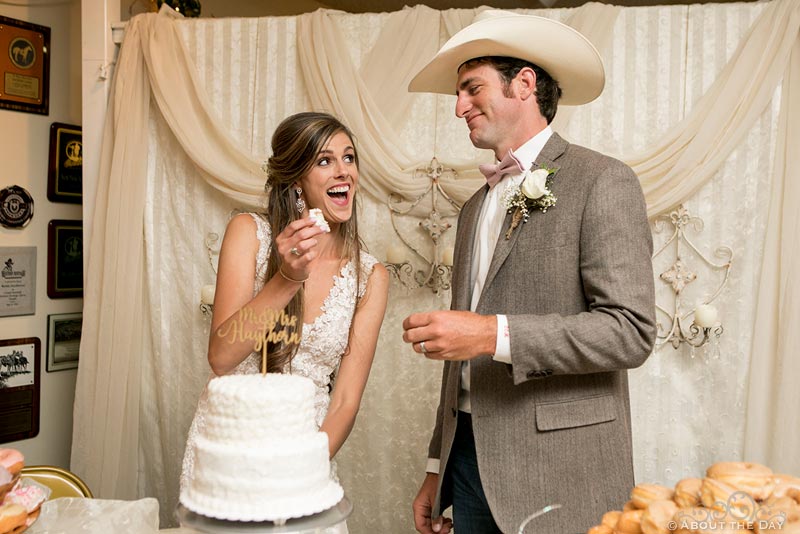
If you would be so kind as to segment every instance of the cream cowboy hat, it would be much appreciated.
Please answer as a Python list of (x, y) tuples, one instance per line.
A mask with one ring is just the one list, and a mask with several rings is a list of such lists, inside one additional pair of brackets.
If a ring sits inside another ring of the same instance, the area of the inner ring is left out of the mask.
[(578, 105), (590, 102), (599, 96), (605, 83), (604, 68), (600, 54), (584, 36), (574, 29), (560, 22), (542, 17), (489, 9), (479, 13), (472, 23), (458, 32), (446, 42), (436, 55), (409, 83), (408, 91), (455, 94), (459, 66), (470, 59), (486, 56), (501, 56), (519, 58), (535, 64), (547, 71), (559, 84), (562, 89), (562, 97), (559, 103), (565, 105)]

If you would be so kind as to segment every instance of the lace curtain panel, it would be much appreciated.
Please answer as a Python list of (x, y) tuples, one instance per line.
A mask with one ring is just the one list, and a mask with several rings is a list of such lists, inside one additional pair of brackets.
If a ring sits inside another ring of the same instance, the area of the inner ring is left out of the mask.
[[(476, 10), (436, 11), (420, 6), (395, 13), (353, 15), (325, 10), (298, 17), (183, 20), (169, 11), (137, 17), (129, 23), (118, 63), (105, 132), (101, 179), (93, 178), (99, 203), (85, 215), (92, 228), (74, 428), (72, 466), (102, 498), (158, 497), (163, 527), (173, 523), (183, 445), (199, 393), (208, 377), (206, 354), (209, 321), (198, 310), (200, 287), (215, 280), (203, 241), (208, 232), (222, 233), (233, 210), (262, 204), (264, 178), (259, 165), (268, 157), (271, 132), (288, 114), (313, 108), (335, 113), (354, 129), (362, 158), (361, 233), (371, 253), (382, 259), (392, 242), (386, 193), (419, 195), (429, 184), (412, 176), (434, 156), (460, 174), (443, 186), (461, 201), (480, 185), (475, 168), (492, 155), (471, 147), (464, 122), (454, 117), (454, 97), (407, 94), (406, 82), (449, 36), (471, 20)], [(778, 0), (766, 3), (626, 8), (589, 4), (580, 9), (518, 10), (566, 21), (589, 34), (604, 56), (608, 82), (602, 97), (586, 107), (560, 109), (554, 127), (569, 140), (621, 157), (640, 173), (652, 215), (681, 202), (707, 223), (695, 241), (707, 255), (722, 243), (734, 248), (734, 268), (727, 288), (716, 302), (725, 327), (718, 356), (664, 346), (630, 376), (637, 481), (673, 484), (683, 476), (699, 476), (712, 461), (752, 458), (800, 475), (795, 451), (800, 441), (787, 407), (800, 405), (797, 390), (786, 382), (800, 371), (786, 355), (799, 344), (788, 326), (800, 320), (796, 282), (798, 258), (790, 239), (798, 234), (798, 171), (787, 147), (798, 146), (797, 117), (800, 88), (798, 3)], [(420, 358), (401, 341), (401, 320), (414, 311), (449, 307), (449, 293), (439, 298), (426, 289), (407, 291), (393, 284), (373, 369), (356, 426), (337, 459), (343, 484), (356, 509), (349, 522), (351, 532), (414, 532), (409, 506), (422, 478), (439, 389), (440, 365)], [(687, 297), (700, 298), (716, 289), (714, 275), (702, 275)], [(657, 278), (658, 299), (668, 299), (671, 291)], [(670, 267), (671, 258), (655, 264), (654, 277)], [(423, 250), (426, 245), (421, 233), (411, 237)], [(655, 233), (656, 247), (668, 236)]]

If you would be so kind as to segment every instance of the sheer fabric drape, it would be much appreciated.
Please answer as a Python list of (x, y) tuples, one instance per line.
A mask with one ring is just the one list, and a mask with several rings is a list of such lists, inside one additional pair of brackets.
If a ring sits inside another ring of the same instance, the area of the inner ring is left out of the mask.
[[(114, 79), (92, 225), (71, 466), (103, 497), (158, 496), (164, 524), (171, 522), (177, 495), (178, 472), (186, 430), (208, 371), (205, 356), (207, 321), (198, 310), (199, 287), (214, 280), (204, 241), (207, 232), (221, 233), (233, 208), (261, 205), (264, 184), (259, 164), (268, 156), (269, 138), (277, 123), (289, 113), (314, 108), (336, 113), (355, 130), (362, 160), (361, 232), (371, 252), (382, 258), (392, 241), (386, 194), (419, 195), (429, 184), (412, 173), (435, 156), (460, 174), (443, 185), (454, 198), (464, 200), (480, 183), (475, 168), (492, 155), (471, 148), (464, 124), (453, 116), (453, 97), (407, 94), (406, 81), (446, 38), (472, 20), (475, 10), (436, 11), (421, 6), (394, 13), (357, 15), (323, 11), (297, 17), (183, 20), (168, 10), (134, 18), (129, 24)], [(560, 109), (554, 126), (570, 140), (621, 156), (640, 173), (652, 215), (683, 202), (708, 223), (698, 242), (705, 251), (726, 243), (735, 249), (735, 271), (719, 302), (725, 327), (718, 360), (669, 347), (658, 350), (631, 378), (637, 479), (671, 484), (683, 475), (698, 475), (710, 461), (748, 457), (797, 474), (798, 429), (784, 426), (795, 390), (775, 377), (792, 376), (798, 292), (789, 275), (797, 272), (797, 166), (788, 147), (797, 146), (798, 84), (784, 74), (796, 66), (800, 6), (790, 0), (766, 3), (619, 9), (592, 3), (578, 9), (525, 11), (564, 20), (591, 36), (605, 58), (609, 83), (601, 99), (585, 107)], [(448, 296), (439, 299), (426, 290), (405, 291), (394, 285), (373, 371), (356, 428), (338, 458), (343, 481), (356, 510), (350, 522), (352, 531), (411, 532), (409, 505), (423, 473), (425, 452), (438, 393), (439, 366), (419, 358), (401, 342), (401, 320), (414, 310), (448, 307)], [(698, 297), (714, 289), (711, 274), (697, 287)], [(409, 238), (424, 249), (424, 237), (411, 233)]]

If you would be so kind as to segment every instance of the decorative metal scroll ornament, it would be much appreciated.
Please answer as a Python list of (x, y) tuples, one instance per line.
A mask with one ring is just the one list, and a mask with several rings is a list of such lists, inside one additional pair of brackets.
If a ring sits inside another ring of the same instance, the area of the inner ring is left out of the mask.
[[(390, 194), (387, 201), (394, 231), (404, 246), (427, 264), (427, 268), (417, 270), (408, 260), (389, 257), (385, 265), (392, 276), (404, 286), (410, 289), (425, 287), (429, 288), (438, 295), (450, 289), (452, 274), (452, 250), (443, 248), (442, 236), (453, 226), (447, 219), (456, 216), (462, 207), (441, 188), (440, 179), (445, 176), (454, 178), (457, 174), (454, 169), (443, 167), (434, 156), (426, 168), (415, 170), (415, 177), (427, 177), (431, 183), (421, 195), (409, 201), (395, 194)], [(409, 215), (425, 198), (430, 198), (431, 210), (424, 219), (419, 222), (419, 227), (426, 231), (431, 242), (430, 255), (413, 246), (398, 228), (396, 217)], [(440, 195), (455, 211), (455, 215), (444, 215), (439, 207), (438, 202)]]
[[(204, 242), (209, 263), (214, 274), (217, 275), (217, 267), (214, 256), (218, 256), (219, 250), (217, 247), (220, 237), (217, 233), (211, 232), (207, 234)], [(213, 306), (215, 291), (215, 285), (205, 285), (201, 288), (200, 309), (205, 316), (210, 316), (213, 311)]]
[[(674, 247), (675, 259), (672, 265), (665, 271), (660, 274), (660, 279), (670, 286), (673, 292), (673, 297), (671, 310), (656, 302), (657, 311), (668, 319), (668, 329), (658, 320), (656, 348), (668, 342), (676, 349), (684, 342), (693, 348), (691, 354), (694, 358), (694, 349), (706, 345), (710, 340), (714, 340), (716, 356), (718, 357), (718, 342), (724, 328), (717, 318), (717, 309), (711, 304), (719, 295), (727, 283), (729, 278), (733, 255), (731, 248), (724, 246), (717, 247), (714, 254), (721, 259), (721, 263), (714, 262), (703, 254), (686, 235), (687, 228), (693, 228), (696, 233), (702, 231), (704, 224), (700, 217), (692, 216), (682, 204), (669, 214), (658, 217), (654, 222), (655, 233), (661, 233), (669, 223), (673, 228), (672, 236), (653, 254), (653, 260), (670, 247)], [(697, 280), (698, 275), (684, 258), (685, 251), (690, 251), (711, 270), (722, 273), (722, 281), (709, 297), (687, 311), (684, 303), (683, 292), (686, 287)]]

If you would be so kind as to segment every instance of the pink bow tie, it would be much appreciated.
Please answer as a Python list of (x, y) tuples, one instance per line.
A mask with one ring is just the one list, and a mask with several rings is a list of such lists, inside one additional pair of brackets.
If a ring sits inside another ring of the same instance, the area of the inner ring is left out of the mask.
[(507, 154), (503, 157), (499, 164), (483, 164), (479, 165), (479, 170), (486, 178), (490, 188), (494, 187), (501, 179), (506, 174), (517, 174), (522, 173), (524, 169), (519, 161), (513, 154), (510, 149)]

